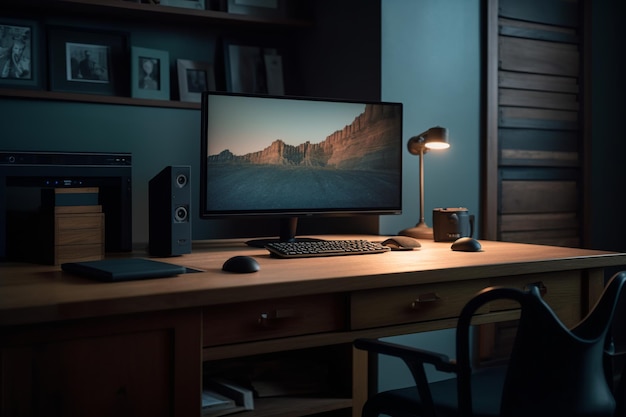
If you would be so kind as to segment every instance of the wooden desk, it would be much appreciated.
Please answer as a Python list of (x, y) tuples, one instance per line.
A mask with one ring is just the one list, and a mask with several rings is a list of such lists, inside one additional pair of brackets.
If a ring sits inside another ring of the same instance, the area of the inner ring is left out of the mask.
[[(192, 254), (163, 260), (204, 271), (172, 278), (109, 284), (97, 283), (61, 272), (58, 267), (7, 263), (0, 265), (0, 348), (2, 377), (0, 381), (0, 415), (121, 415), (125, 411), (138, 416), (200, 416), (200, 395), (203, 369), (208, 372), (239, 358), (258, 360), (276, 359), (275, 352), (292, 353), (298, 358), (326, 362), (334, 393), (303, 398), (259, 398), (256, 410), (239, 416), (297, 416), (341, 410), (358, 416), (367, 392), (367, 355), (350, 347), (356, 337), (382, 337), (454, 327), (460, 308), (477, 291), (492, 284), (519, 287), (541, 280), (548, 290), (545, 297), (566, 324), (574, 324), (585, 314), (602, 290), (604, 267), (626, 265), (626, 254), (544, 246), (482, 241), (484, 252), (476, 253), (451, 252), (449, 243), (422, 242), (421, 250), (359, 256), (299, 259), (272, 259), (266, 250), (246, 247), (239, 241), (197, 242)], [(221, 272), (221, 264), (229, 257), (242, 254), (255, 256), (262, 267), (259, 273), (239, 275)], [(516, 306), (501, 302), (483, 310), (478, 323), (514, 319)]]

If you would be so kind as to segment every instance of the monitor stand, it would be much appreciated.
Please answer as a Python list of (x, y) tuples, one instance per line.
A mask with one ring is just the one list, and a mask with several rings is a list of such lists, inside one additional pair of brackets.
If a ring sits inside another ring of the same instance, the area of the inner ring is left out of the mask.
[(296, 217), (286, 217), (280, 219), (280, 233), (278, 239), (255, 239), (246, 241), (247, 246), (263, 248), (269, 243), (282, 242), (291, 242), (314, 241), (320, 241), (324, 239), (306, 238), (296, 238), (296, 233), (298, 218)]

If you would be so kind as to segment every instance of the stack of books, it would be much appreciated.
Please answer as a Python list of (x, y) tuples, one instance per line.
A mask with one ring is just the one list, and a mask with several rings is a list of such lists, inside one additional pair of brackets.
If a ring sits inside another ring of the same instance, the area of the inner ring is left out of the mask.
[(254, 409), (254, 396), (253, 391), (232, 381), (221, 378), (206, 378), (204, 382), (204, 387), (202, 395), (202, 415), (205, 417), (217, 417), (242, 411)]

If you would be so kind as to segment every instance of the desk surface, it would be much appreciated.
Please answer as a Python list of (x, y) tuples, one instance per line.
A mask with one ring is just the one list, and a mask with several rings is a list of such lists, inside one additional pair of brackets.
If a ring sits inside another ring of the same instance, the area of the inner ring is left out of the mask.
[[(195, 242), (192, 255), (158, 259), (204, 271), (170, 278), (114, 283), (99, 283), (63, 272), (56, 266), (7, 263), (0, 265), (0, 325), (22, 324), (140, 312), (222, 304), (279, 297), (342, 292), (417, 284), (580, 269), (587, 269), (626, 265), (626, 253), (622, 253), (502, 242), (482, 241), (483, 251), (477, 253), (451, 252), (449, 242), (422, 241), (422, 247), (414, 251), (401, 251), (378, 254), (298, 259), (278, 259), (270, 257), (267, 250), (248, 247), (240, 240)], [(261, 271), (251, 274), (234, 274), (221, 271), (221, 266), (226, 259), (236, 255), (254, 256), (260, 263)], [(374, 236), (335, 236), (331, 238), (367, 238), (371, 240), (382, 240)]]

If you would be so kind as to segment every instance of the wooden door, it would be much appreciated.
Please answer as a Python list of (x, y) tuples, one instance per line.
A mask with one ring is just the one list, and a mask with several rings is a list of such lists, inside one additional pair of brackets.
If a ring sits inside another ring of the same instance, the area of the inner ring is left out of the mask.
[(584, 136), (586, 107), (584, 93), (584, 39), (581, 6), (577, 0), (486, 0), (486, 134), (484, 184), (483, 237), (495, 240), (580, 247), (583, 243), (583, 228), (586, 212), (584, 207), (586, 154)]

